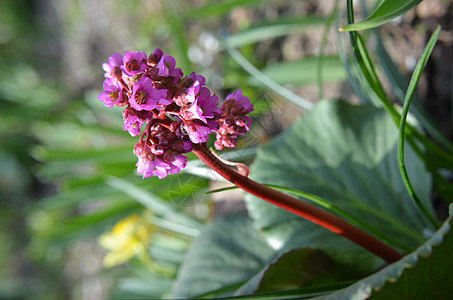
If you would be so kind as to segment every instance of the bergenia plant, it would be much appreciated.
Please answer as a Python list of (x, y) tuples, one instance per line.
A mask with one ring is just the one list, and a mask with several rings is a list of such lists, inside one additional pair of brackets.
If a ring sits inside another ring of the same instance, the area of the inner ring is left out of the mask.
[(229, 95), (219, 108), (218, 103), (220, 99), (205, 86), (205, 77), (193, 73), (188, 76), (183, 76), (181, 69), (175, 67), (175, 61), (173, 57), (163, 53), (161, 49), (156, 49), (148, 56), (143, 52), (126, 51), (123, 56), (117, 53), (113, 54), (103, 66), (105, 71), (104, 91), (99, 94), (99, 99), (108, 107), (124, 107), (123, 113), (124, 127), (132, 136), (139, 136), (139, 140), (134, 148), (134, 154), (138, 157), (137, 168), (139, 174), (146, 178), (154, 175), (161, 179), (168, 175), (177, 173), (187, 165), (187, 157), (182, 154), (192, 151), (196, 146), (206, 143), (211, 133), (216, 133), (215, 148), (220, 150), (226, 147), (234, 147), (236, 139), (247, 132), (251, 124), (251, 119), (246, 115), (254, 109), (248, 98), (239, 90)]
[(253, 106), (240, 90), (228, 95), (220, 105), (218, 97), (207, 88), (205, 77), (193, 73), (186, 77), (176, 65), (174, 58), (157, 48), (149, 56), (143, 52), (126, 51), (123, 56), (115, 52), (102, 67), (105, 71), (104, 91), (99, 94), (99, 99), (108, 107), (123, 107), (124, 130), (134, 137), (139, 136), (133, 150), (138, 159), (136, 166), (139, 174), (146, 178), (154, 175), (161, 179), (180, 171), (187, 165), (187, 157), (183, 154), (192, 152), (213, 170), (243, 190), (345, 237), (387, 261), (392, 262), (399, 260), (402, 255), (384, 243), (362, 230), (323, 210), (254, 181), (248, 178), (248, 168), (240, 165), (235, 168), (220, 159), (207, 148), (206, 143), (211, 134), (216, 134), (215, 147), (219, 151), (226, 147), (235, 147), (236, 139), (250, 131), (251, 119), (247, 114), (253, 111)]

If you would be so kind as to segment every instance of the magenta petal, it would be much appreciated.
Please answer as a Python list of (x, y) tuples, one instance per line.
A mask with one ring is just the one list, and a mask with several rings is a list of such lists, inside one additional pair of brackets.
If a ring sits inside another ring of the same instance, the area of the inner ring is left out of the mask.
[(138, 111), (146, 110), (150, 111), (157, 107), (157, 101), (160, 100), (162, 93), (161, 91), (155, 89), (151, 80), (147, 77), (143, 77), (139, 81), (135, 82), (133, 86), (133, 94), (129, 102), (132, 107)]
[(123, 63), (123, 59), (122, 55), (118, 53), (115, 53), (111, 56), (110, 56), (108, 61), (110, 66), (115, 67), (120, 67)]
[(130, 116), (125, 120), (124, 124), (123, 129), (125, 132), (127, 130), (132, 137), (138, 136), (140, 133), (140, 128), (142, 123), (143, 125), (144, 121), (135, 116)]
[(131, 76), (137, 75), (145, 72), (146, 68), (148, 68), (147, 63), (146, 65), (147, 56), (145, 52), (132, 51), (128, 51), (124, 53), (124, 56), (123, 63), (120, 68), (126, 75)]
[(98, 99), (103, 102), (105, 106), (110, 108), (113, 107), (113, 103), (110, 98), (108, 93), (104, 91), (98, 95)]
[(205, 123), (207, 123), (207, 121), (203, 116), (203, 110), (198, 106), (198, 102), (199, 101), (195, 100), (188, 110), (191, 114), (191, 118), (189, 119), (198, 119), (204, 122)]
[(122, 100), (122, 90), (120, 86), (114, 81), (111, 79), (106, 79), (105, 81), (104, 79), (103, 87), (104, 91), (99, 94), (98, 99), (103, 102), (105, 106), (110, 107), (111, 107), (117, 102)]
[(187, 162), (187, 158), (184, 156), (180, 154), (178, 154), (174, 156), (174, 161), (172, 161), (172, 164), (179, 167), (180, 168), (184, 168), (186, 166)]
[(118, 68), (123, 64), (123, 57), (118, 53), (114, 53), (113, 55), (109, 57), (108, 62), (109, 63), (103, 63), (102, 66), (103, 70), (106, 72), (104, 76), (106, 77), (104, 78), (111, 78), (115, 77), (113, 75), (115, 67), (119, 67)]
[[(168, 76), (170, 71), (169, 67), (166, 63), (167, 61), (171, 61), (172, 58), (174, 63), (174, 61), (174, 59), (166, 53), (166, 54), (162, 56), (160, 60), (156, 66), (157, 69), (158, 67), (158, 76), (164, 77)], [(173, 63), (173, 68), (174, 66), (174, 64)]]
[(194, 143), (198, 144), (199, 143), (203, 143), (207, 141), (209, 137), (209, 135), (212, 131), (209, 127), (200, 125), (193, 125), (192, 128), (185, 128), (188, 132), (190, 140)]

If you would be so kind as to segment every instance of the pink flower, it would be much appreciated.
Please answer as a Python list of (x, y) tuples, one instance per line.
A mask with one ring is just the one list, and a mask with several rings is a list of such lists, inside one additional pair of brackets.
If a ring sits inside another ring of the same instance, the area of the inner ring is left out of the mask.
[(183, 77), (182, 69), (176, 68), (175, 59), (159, 49), (155, 49), (148, 57), (144, 52), (132, 51), (126, 51), (123, 56), (117, 53), (113, 54), (102, 66), (105, 71), (104, 91), (99, 94), (98, 98), (108, 107), (117, 106), (125, 106), (123, 113), (124, 129), (132, 136), (139, 136), (139, 140), (134, 148), (134, 153), (138, 159), (136, 165), (137, 171), (143, 178), (154, 176), (162, 179), (168, 175), (177, 173), (187, 165), (187, 157), (181, 154), (191, 152), (194, 145), (207, 142), (210, 134), (216, 132), (215, 148), (220, 149), (227, 147), (234, 147), (236, 139), (247, 132), (250, 128), (251, 120), (246, 114), (254, 109), (247, 97), (243, 96), (241, 89), (229, 95), (219, 109), (218, 104), (219, 100), (205, 85), (206, 81), (204, 77), (193, 73), (189, 76)]
[(108, 62), (109, 63), (103, 63), (102, 66), (103, 70), (107, 73), (104, 74), (105, 78), (115, 78), (117, 77), (119, 73), (119, 77), (121, 73), (120, 67), (123, 63), (123, 57), (118, 53), (114, 53), (113, 55), (109, 57)]
[(141, 125), (145, 122), (145, 120), (137, 116), (137, 114), (135, 110), (130, 107), (127, 107), (123, 112), (123, 118), (124, 124), (123, 129), (124, 131), (128, 131), (130, 135), (134, 137), (140, 134), (140, 129)]
[(128, 51), (123, 54), (125, 55), (124, 56), (123, 63), (120, 68), (125, 74), (129, 76), (133, 76), (139, 74), (144, 73), (147, 67), (148, 67), (146, 63), (147, 59), (147, 56), (145, 52), (132, 51)]
[(161, 49), (157, 48), (149, 55), (147, 62), (151, 67), (155, 67), (158, 64), (162, 57), (163, 53), (163, 52)]
[(134, 153), (138, 158), (136, 165), (137, 169), (137, 173), (142, 175), (144, 179), (145, 178), (155, 175), (160, 179), (164, 178), (169, 174), (176, 174), (183, 168), (187, 165), (187, 157), (184, 156), (172, 150), (168, 150), (162, 153), (162, 155), (156, 155), (152, 153), (148, 146), (140, 142), (135, 145), (134, 149)]
[(212, 119), (218, 117), (221, 113), (222, 112), (218, 106), (218, 97), (215, 95), (210, 96), (209, 90), (207, 88), (208, 92), (209, 93), (205, 94), (203, 92), (204, 90), (201, 91), (199, 96), (197, 99), (197, 103), (201, 108), (203, 112), (202, 117)]
[(123, 98), (122, 89), (120, 85), (116, 82), (115, 82), (111, 79), (106, 79), (105, 81), (104, 79), (103, 87), (104, 91), (99, 94), (98, 99), (104, 103), (104, 105), (111, 108), (114, 104), (118, 102), (122, 102)]
[(193, 80), (193, 82), (191, 86), (187, 89), (186, 90), (185, 103), (193, 103), (195, 100), (200, 91), (201, 87), (205, 84), (205, 79), (203, 76), (194, 74), (193, 72), (189, 77)]
[(135, 145), (134, 149), (134, 153), (138, 158), (136, 165), (137, 169), (137, 173), (142, 175), (143, 179), (149, 177), (153, 175), (158, 175), (159, 178), (164, 178), (166, 175), (162, 177), (162, 170), (165, 170), (166, 164), (160, 159), (156, 155), (152, 154), (148, 147), (144, 144), (139, 142)]
[(174, 58), (168, 55), (168, 53), (165, 53), (167, 54), (161, 56), (161, 58), (157, 64), (156, 67), (158, 70), (157, 76), (166, 77), (170, 75), (171, 71), (175, 68), (175, 62)]
[(177, 173), (187, 165), (187, 157), (184, 156), (172, 150), (167, 150), (163, 155), (163, 160), (168, 163), (169, 168), (168, 169), (171, 174), (175, 174)]
[(227, 96), (225, 100), (222, 104), (221, 107), (222, 111), (226, 114), (240, 115), (244, 115), (250, 112), (254, 109), (248, 98), (248, 97), (242, 95), (242, 93), (241, 89), (238, 89), (237, 91), (228, 95)]
[(251, 123), (251, 118), (245, 115), (253, 110), (253, 106), (247, 97), (242, 95), (242, 90), (237, 90), (236, 92), (229, 94), (221, 105), (222, 117), (218, 119), (219, 124), (219, 128), (217, 131), (215, 146), (216, 150), (221, 150), (225, 147), (235, 147), (235, 140), (240, 136), (245, 134), (249, 131)]
[(133, 85), (132, 97), (131, 97), (129, 102), (132, 107), (138, 111), (145, 110), (151, 111), (151, 110), (155, 109), (159, 101), (163, 102), (167, 102), (166, 95), (167, 94), (166, 90), (159, 90), (155, 89), (153, 84), (151, 80), (147, 77), (143, 76), (140, 80), (135, 82)]
[(203, 143), (204, 143), (208, 140), (209, 136), (209, 135), (213, 130), (208, 126), (199, 124), (192, 121), (188, 121), (186, 125), (184, 127), (188, 134), (191, 141), (196, 144)]
[[(208, 123), (208, 119), (212, 119), (216, 117), (221, 114), (221, 110), (217, 107), (218, 101), (218, 97), (215, 95), (210, 96), (210, 90), (202, 86), (197, 93), (198, 95), (190, 106), (191, 107), (183, 107), (181, 110), (181, 114), (184, 119), (189, 120), (193, 120), (198, 119), (202, 121), (206, 124)], [(185, 97), (189, 100), (190, 98)], [(192, 91), (195, 92), (195, 90)]]

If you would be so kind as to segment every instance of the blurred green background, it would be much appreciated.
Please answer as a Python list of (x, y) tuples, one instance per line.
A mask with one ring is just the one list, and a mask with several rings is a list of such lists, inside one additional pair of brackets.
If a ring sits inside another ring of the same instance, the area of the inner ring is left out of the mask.
[[(337, 50), (339, 46), (334, 27), (325, 32), (325, 25), (334, 9), (335, 1), (248, 1), (68, 0), (1, 0), (0, 8), (0, 299), (104, 299), (152, 295), (159, 297), (168, 293), (172, 278), (153, 277), (135, 260), (128, 265), (106, 270), (102, 266), (102, 258), (105, 252), (97, 243), (98, 236), (109, 229), (120, 219), (134, 212), (141, 212), (144, 206), (154, 211), (153, 223), (160, 228), (152, 251), (169, 269), (176, 270), (191, 239), (205, 220), (212, 217), (214, 204), (209, 200), (196, 204), (184, 203), (195, 190), (208, 188), (209, 183), (206, 178), (190, 176), (190, 172), (196, 172), (196, 161), (187, 173), (159, 181), (155, 178), (143, 182), (135, 173), (132, 147), (135, 142), (122, 128), (121, 111), (104, 107), (96, 98), (102, 87), (103, 73), (101, 66), (112, 53), (133, 50), (150, 52), (157, 47), (175, 57), (178, 66), (187, 74), (194, 71), (205, 76), (209, 87), (221, 98), (234, 89), (241, 88), (257, 107), (256, 124), (250, 137), (240, 142), (245, 150), (236, 152), (235, 156), (246, 159), (254, 156), (253, 147), (278, 133), (307, 107), (321, 98), (345, 98), (355, 102), (360, 101), (345, 82), (346, 74)], [(421, 52), (426, 38), (437, 23), (446, 22), (452, 4), (447, 1), (429, 1), (425, 6), (419, 6), (403, 18), (384, 28), (388, 39), (383, 39), (402, 73), (407, 76)], [(444, 133), (451, 138), (451, 30), (441, 37), (421, 88), (422, 102), (433, 115)], [(224, 50), (227, 46), (240, 48), (240, 56), (260, 70), (259, 74), (272, 79), (278, 88), (269, 90), (259, 83), (261, 77), (250, 75), (246, 64)], [(319, 79), (317, 71), (320, 66), (316, 57), (321, 50), (326, 56), (321, 69), (324, 75)], [(284, 91), (296, 94), (300, 97), (289, 101), (278, 92)]]

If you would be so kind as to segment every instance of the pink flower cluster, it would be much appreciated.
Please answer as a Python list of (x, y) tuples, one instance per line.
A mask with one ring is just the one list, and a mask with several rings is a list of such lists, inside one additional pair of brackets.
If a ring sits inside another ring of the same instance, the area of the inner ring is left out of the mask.
[(188, 76), (184, 76), (180, 68), (175, 68), (175, 61), (173, 57), (163, 53), (161, 49), (156, 49), (148, 56), (145, 52), (127, 51), (123, 55), (115, 53), (102, 66), (105, 72), (105, 80), (103, 84), (103, 89), (98, 98), (108, 107), (125, 107), (123, 112), (124, 128), (133, 136), (140, 136), (138, 143), (134, 146), (134, 154), (138, 157), (137, 170), (144, 178), (155, 175), (162, 179), (169, 174), (175, 174), (187, 165), (187, 158), (181, 154), (191, 152), (193, 144), (206, 143), (210, 134), (216, 132), (215, 148), (220, 150), (226, 147), (234, 147), (236, 139), (247, 132), (252, 121), (246, 114), (252, 111), (253, 107), (247, 97), (239, 90), (227, 96), (226, 100), (218, 107), (219, 100), (205, 85), (205, 77), (193, 73)]

